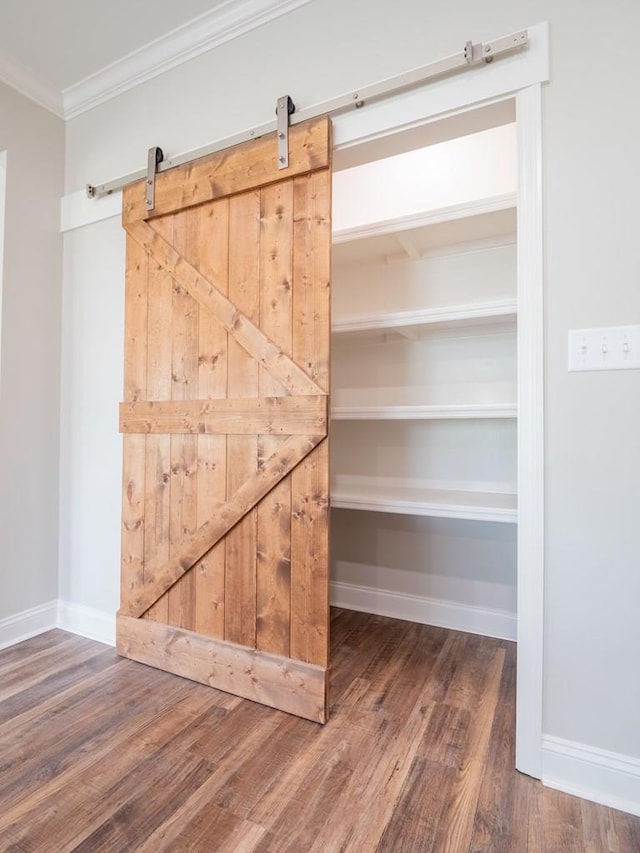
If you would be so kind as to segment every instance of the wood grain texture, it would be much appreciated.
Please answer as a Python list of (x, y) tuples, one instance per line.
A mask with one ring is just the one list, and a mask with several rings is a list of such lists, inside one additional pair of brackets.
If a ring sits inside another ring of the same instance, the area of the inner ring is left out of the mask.
[[(459, 853), (563, 853), (569, 851), (633, 853), (640, 849), (640, 818), (553, 791), (514, 770), (515, 644), (348, 611), (334, 611), (332, 622), (332, 719), (323, 727), (118, 656), (100, 644), (54, 631), (0, 652), (0, 685), (12, 678), (11, 694), (0, 700), (0, 849), (37, 853), (81, 851), (260, 851), (439, 852), (441, 839), (457, 837)], [(470, 768), (476, 761), (474, 793), (469, 797)], [(485, 691), (480, 673), (487, 665), (491, 675)], [(503, 657), (496, 702), (494, 676)], [(133, 620), (151, 630), (162, 628), (147, 621)], [(448, 803), (458, 803), (455, 818)]]
[(495, 716), (504, 661), (504, 650), (498, 649), (492, 657), (486, 669), (484, 685), (473, 715), (470, 720), (467, 736), (476, 746), (473, 754), (466, 753), (463, 760), (457, 769), (456, 778), (449, 792), (449, 797), (442, 814), (442, 827), (436, 835), (436, 849), (449, 852), (469, 848), (471, 841), (474, 823), (474, 814), (476, 810), (485, 767), (490, 736)]
[(331, 311), (331, 199), (332, 177), (330, 168), (293, 180), (294, 202), (294, 246), (293, 269), (296, 310), (296, 320), (293, 330), (293, 358), (305, 370), (309, 371), (313, 380), (322, 389), (328, 392), (330, 371), (328, 342), (330, 335)]
[[(257, 509), (256, 647), (285, 656), (290, 653), (290, 616), (291, 494), (291, 480), (288, 476), (266, 496)], [(260, 327), (283, 352), (290, 356), (292, 351), (293, 303), (293, 182), (287, 181), (261, 190), (260, 227)], [(272, 436), (273, 430), (259, 429), (258, 452), (261, 463), (280, 448), (281, 439)], [(259, 391), (261, 398), (270, 399), (270, 395), (286, 394), (286, 389), (262, 367), (259, 373)], [(308, 433), (325, 434), (326, 430), (315, 431), (309, 428)], [(323, 397), (317, 397), (318, 404), (321, 408)]]
[[(154, 261), (169, 273), (180, 287), (210, 313), (214, 318), (252, 358), (265, 368), (293, 394), (318, 394), (324, 392), (304, 371), (265, 335), (242, 307), (242, 298), (237, 299), (238, 294), (230, 289), (230, 298), (225, 297), (216, 281), (210, 281), (172, 245), (167, 242), (155, 229), (143, 222), (128, 226), (128, 234), (146, 250)], [(231, 200), (232, 217), (230, 221), (231, 244), (237, 252), (245, 251), (247, 262), (255, 259), (255, 251), (259, 238), (257, 227), (259, 223), (259, 193), (247, 193)], [(242, 217), (241, 209), (250, 203), (255, 204), (255, 234), (251, 234), (252, 218), (248, 213)], [(248, 277), (242, 279), (245, 288), (253, 280)], [(241, 262), (232, 256), (229, 264)], [(237, 218), (244, 218), (241, 230)], [(242, 250), (239, 240), (247, 240)], [(233, 281), (232, 271), (236, 267), (230, 267), (230, 280)], [(257, 270), (255, 270), (255, 282), (257, 286)]]
[[(224, 638), (225, 568), (225, 545), (221, 541), (194, 566), (196, 597), (195, 630), (207, 636)], [(228, 295), (228, 237), (229, 203), (227, 198), (200, 208), (200, 236), (198, 250), (199, 267), (204, 275), (219, 282), (223, 295)], [(227, 441), (225, 435), (201, 434), (198, 438), (198, 528), (212, 517), (218, 505), (226, 499), (226, 465)], [(200, 312), (199, 349), (198, 398), (204, 399), (225, 397), (227, 390), (227, 368), (228, 334), (204, 310)]]
[[(125, 600), (135, 590), (140, 588), (144, 582), (145, 532), (145, 462), (146, 449), (144, 437), (138, 436), (126, 436), (123, 445), (123, 467), (121, 561), (121, 600)], [(147, 253), (131, 241), (127, 241), (125, 299), (124, 384), (124, 399), (127, 403), (146, 398), (147, 373), (146, 369), (149, 259)]]
[[(242, 512), (244, 516), (226, 538), (226, 581), (225, 640), (256, 648), (256, 625), (257, 515), (254, 502)], [(258, 329), (260, 306), (259, 275), (260, 256), (256, 248), (259, 244), (260, 192), (254, 191), (230, 198), (229, 235), (229, 297), (236, 310), (242, 312), (253, 329)], [(257, 438), (255, 434), (251, 436), (228, 436), (227, 441), (227, 502), (231, 500), (245, 481), (255, 477), (258, 469)], [(229, 340), (227, 396), (231, 398), (258, 397), (259, 364), (235, 337)], [(271, 341), (270, 346), (277, 348)]]
[[(292, 476), (291, 587), (291, 633), (290, 648), (292, 656), (323, 666), (328, 664), (329, 624), (329, 580), (327, 568), (329, 561), (329, 469), (328, 440), (325, 440)], [(293, 359), (311, 373), (313, 379), (320, 387), (329, 388), (331, 197), (331, 170), (321, 170), (303, 178), (294, 179), (294, 231), (293, 284), (296, 304), (292, 344)]]
[[(142, 259), (148, 274), (131, 274), (134, 287), (146, 287), (146, 314), (128, 311), (132, 384), (120, 410), (124, 440), (129, 448), (124, 517), (132, 532), (126, 542), (128, 564), (123, 574), (121, 615), (185, 630), (208, 640), (214, 638), (328, 669), (328, 446), (330, 222), (330, 121), (323, 119), (294, 134), (292, 169), (275, 170), (275, 149), (262, 141), (177, 170), (163, 185), (180, 196), (180, 203), (160, 204), (151, 217), (130, 217), (134, 188), (125, 191), (124, 220), (131, 257)], [(118, 649), (130, 649), (118, 634)]]
[(291, 656), (322, 666), (328, 665), (329, 641), (329, 515), (328, 474), (329, 467), (328, 442), (326, 437), (292, 474), (291, 559)]
[(139, 617), (192, 568), (196, 562), (234, 528), (277, 483), (290, 473), (312, 450), (321, 441), (323, 437), (292, 436), (283, 443), (278, 452), (273, 455), (233, 493), (232, 499), (219, 506), (214, 516), (206, 522), (175, 551), (166, 562), (156, 567), (146, 566), (148, 577), (144, 587), (131, 593), (120, 610), (130, 616)]
[[(289, 166), (286, 171), (278, 169), (276, 136), (272, 133), (260, 138), (193, 161), (183, 166), (160, 173), (156, 176), (154, 216), (159, 216), (270, 184), (292, 176), (328, 166), (331, 158), (331, 121), (325, 116), (291, 127), (289, 137)], [(147, 218), (145, 199), (145, 181), (141, 180), (125, 187), (123, 205), (123, 222), (127, 224)]]
[[(517, 774), (516, 784), (504, 789), (498, 781), (509, 776), (515, 763), (515, 754), (513, 738), (513, 722), (515, 718), (515, 692), (510, 688), (516, 679), (516, 663), (515, 656), (507, 654), (505, 660), (488, 750), (474, 821), (474, 827), (470, 849), (475, 853), (527, 849), (528, 802), (525, 785), (520, 784), (525, 778)], [(470, 723), (470, 716), (465, 703), (460, 707), (444, 706), (452, 713), (456, 713), (459, 719), (455, 729), (461, 733), (452, 758), (455, 765), (459, 764), (465, 746), (464, 737)], [(450, 730), (450, 723), (443, 727), (443, 734)], [(464, 722), (461, 717), (463, 713), (467, 716)], [(478, 687), (478, 696), (483, 688)]]
[(258, 398), (207, 399), (186, 401), (147, 401), (120, 404), (120, 431), (124, 433), (215, 435), (301, 435), (310, 434), (319, 435), (327, 432), (327, 396), (262, 396)]
[[(174, 280), (171, 317), (171, 363), (166, 365), (171, 377), (171, 398), (175, 401), (193, 400), (198, 394), (199, 315), (201, 307), (178, 282)], [(184, 543), (197, 530), (197, 436), (173, 434), (170, 440), (170, 482), (169, 557), (181, 552)], [(171, 625), (192, 629), (195, 623), (195, 575), (191, 573), (178, 578), (168, 591), (168, 620)], [(199, 217), (197, 210), (186, 210), (173, 215), (173, 243), (177, 251), (192, 257), (197, 253)], [(145, 571), (145, 589), (154, 584), (153, 564), (147, 564)]]
[[(149, 295), (147, 329), (147, 374), (146, 397), (155, 400), (170, 400), (172, 393), (171, 371), (173, 282), (170, 275), (158, 265), (149, 263)], [(167, 434), (153, 436), (146, 439), (145, 523), (146, 531), (144, 557), (145, 565), (168, 559), (170, 547), (169, 523), (171, 512), (171, 437)], [(148, 612), (145, 617), (164, 622), (169, 620), (169, 598), (165, 595)], [(165, 239), (173, 241), (174, 229), (173, 217), (157, 219), (155, 226)]]
[(128, 657), (216, 688), (317, 722), (324, 722), (326, 718), (325, 699), (325, 680), (328, 672), (322, 668), (223, 641), (202, 637), (194, 632), (162, 625), (151, 621), (118, 616), (118, 648)]

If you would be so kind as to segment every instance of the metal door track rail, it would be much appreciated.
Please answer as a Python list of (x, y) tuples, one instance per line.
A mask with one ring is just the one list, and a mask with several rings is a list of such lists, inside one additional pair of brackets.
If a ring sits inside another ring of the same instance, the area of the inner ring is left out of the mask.
[(367, 86), (360, 90), (339, 96), (298, 112), (288, 96), (279, 98), (277, 104), (277, 120), (246, 130), (203, 147), (165, 160), (161, 148), (155, 147), (149, 150), (148, 167), (99, 185), (86, 184), (88, 198), (96, 198), (112, 194), (131, 182), (145, 178), (148, 182), (147, 210), (153, 209), (153, 193), (156, 174), (184, 164), (204, 156), (259, 137), (277, 130), (277, 156), (280, 169), (288, 166), (288, 127), (323, 115), (337, 115), (420, 86), (434, 79), (472, 67), (491, 63), (494, 58), (525, 48), (529, 42), (527, 29), (489, 42), (475, 44), (468, 40), (461, 52), (386, 80)]

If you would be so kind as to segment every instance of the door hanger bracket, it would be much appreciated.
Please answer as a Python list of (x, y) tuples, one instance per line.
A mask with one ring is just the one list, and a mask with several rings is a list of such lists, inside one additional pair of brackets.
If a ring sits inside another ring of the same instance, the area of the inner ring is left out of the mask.
[(276, 111), (277, 119), (278, 169), (284, 169), (289, 167), (289, 127), (290, 117), (295, 111), (295, 105), (290, 96), (286, 95), (278, 98)]
[(163, 151), (160, 147), (154, 146), (148, 149), (147, 172), (147, 176), (145, 186), (145, 201), (147, 213), (151, 213), (155, 206), (155, 182), (159, 164), (163, 161), (164, 157)]
[(467, 65), (488, 64), (493, 61), (493, 48), (491, 44), (473, 44), (472, 41), (467, 41), (464, 50), (464, 57)]

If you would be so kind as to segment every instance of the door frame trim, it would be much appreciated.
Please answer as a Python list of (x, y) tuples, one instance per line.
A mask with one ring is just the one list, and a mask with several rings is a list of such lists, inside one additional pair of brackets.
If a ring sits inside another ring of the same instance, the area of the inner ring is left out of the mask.
[(517, 620), (518, 646), (516, 712), (516, 768), (536, 778), (542, 778), (544, 668), (545, 485), (544, 410), (544, 306), (542, 160), (542, 101), (541, 84), (536, 84), (520, 91), (516, 98), (518, 152), (517, 298), (518, 302), (517, 359), (518, 409), (518, 473)]

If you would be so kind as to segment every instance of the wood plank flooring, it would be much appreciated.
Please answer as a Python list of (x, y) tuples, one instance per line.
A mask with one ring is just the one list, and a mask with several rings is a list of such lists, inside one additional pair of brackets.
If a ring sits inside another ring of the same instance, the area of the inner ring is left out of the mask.
[(0, 851), (60, 853), (67, 851), (254, 853), (405, 852), (572, 853), (637, 853), (640, 849), (640, 819), (547, 789), (514, 770), (515, 646), (511, 643), (337, 609), (332, 617), (332, 682), (330, 723), (322, 727), (118, 657), (113, 649), (57, 630), (0, 652)]

